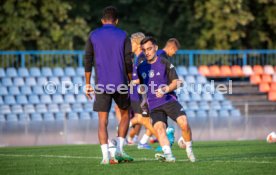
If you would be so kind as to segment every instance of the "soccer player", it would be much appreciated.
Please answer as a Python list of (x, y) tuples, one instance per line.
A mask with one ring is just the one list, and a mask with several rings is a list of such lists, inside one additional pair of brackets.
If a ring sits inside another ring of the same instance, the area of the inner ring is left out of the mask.
[(181, 105), (177, 100), (174, 92), (177, 88), (178, 84), (178, 77), (174, 67), (166, 58), (160, 57), (156, 55), (158, 48), (157, 44), (154, 38), (150, 37), (145, 37), (141, 42), (142, 49), (145, 55), (147, 60), (140, 64), (138, 68), (138, 73), (139, 79), (141, 84), (144, 84), (148, 88), (147, 93), (148, 102), (149, 106), (150, 114), (152, 121), (154, 127), (157, 132), (159, 142), (162, 147), (164, 154), (157, 153), (155, 156), (158, 159), (167, 162), (175, 162), (175, 158), (172, 153), (169, 141), (166, 134), (167, 120), (168, 116), (178, 124), (181, 129), (183, 138), (184, 138), (187, 146), (186, 151), (188, 157), (191, 162), (195, 162), (195, 157), (192, 150), (192, 135), (190, 127), (185, 113)]
[(179, 41), (175, 38), (170, 38), (166, 43), (165, 47), (161, 50), (159, 50), (157, 51), (157, 55), (163, 57), (167, 59), (170, 57), (171, 57), (180, 49), (180, 45)]
[[(128, 89), (123, 93), (119, 93), (118, 87), (125, 84), (126, 88), (130, 79), (131, 80), (132, 69), (131, 50), (131, 44), (130, 40), (127, 36), (126, 32), (116, 27), (118, 20), (118, 13), (116, 7), (110, 6), (103, 9), (103, 15), (101, 19), (103, 26), (91, 32), (87, 41), (85, 48), (85, 68), (86, 90), (86, 96), (90, 99), (92, 99), (92, 94), (95, 93), (95, 100), (93, 110), (98, 112), (99, 123), (98, 124), (98, 136), (101, 148), (103, 158), (100, 164), (114, 164), (123, 161), (133, 161), (133, 159), (123, 151), (123, 144), (128, 130), (129, 122), (129, 113), (128, 109), (130, 104)], [(119, 124), (116, 150), (115, 157), (110, 157), (108, 150), (108, 131), (107, 133), (108, 116), (111, 106), (112, 100), (113, 98), (120, 110), (121, 115), (121, 119)], [(90, 84), (92, 65), (94, 63), (95, 71), (95, 82), (96, 86), (94, 90)]]
[(146, 60), (145, 56), (142, 51), (141, 48), (140, 43), (145, 37), (145, 36), (142, 32), (138, 32), (133, 34), (132, 33), (131, 38), (132, 50), (134, 54), (133, 67), (133, 72), (132, 76), (133, 80), (133, 85), (134, 85), (130, 91), (131, 107), (132, 111), (134, 112), (134, 116), (131, 120), (130, 122), (130, 126), (134, 126), (136, 128), (131, 129), (129, 135), (128, 141), (129, 143), (133, 143), (133, 137), (138, 136), (141, 126), (140, 124), (144, 125), (149, 131), (148, 130), (146, 134), (144, 134), (138, 145), (138, 149), (151, 149), (150, 145), (146, 144), (149, 137), (147, 134), (153, 132), (156, 136), (156, 132), (152, 126), (150, 117), (148, 115), (144, 117), (142, 116), (141, 101), (141, 97), (137, 90), (137, 84), (135, 87), (135, 79), (138, 79), (137, 70), (138, 65), (142, 63), (142, 62)]

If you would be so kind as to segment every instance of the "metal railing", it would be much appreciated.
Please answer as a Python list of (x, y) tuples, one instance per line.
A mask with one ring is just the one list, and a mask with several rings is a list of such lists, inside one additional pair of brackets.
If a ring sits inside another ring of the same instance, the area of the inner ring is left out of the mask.
[[(169, 60), (174, 64), (178, 66), (189, 66), (212, 65), (252, 65), (276, 65), (276, 50), (179, 50), (176, 55)], [(0, 51), (0, 67), (40, 67), (66, 67), (70, 66), (75, 67), (82, 67), (84, 64), (83, 59), (84, 55), (84, 51)]]

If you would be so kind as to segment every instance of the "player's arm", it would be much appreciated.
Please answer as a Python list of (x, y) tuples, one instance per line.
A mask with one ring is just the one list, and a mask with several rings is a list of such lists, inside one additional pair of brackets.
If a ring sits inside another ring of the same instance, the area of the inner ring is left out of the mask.
[(92, 68), (93, 64), (94, 52), (93, 46), (90, 40), (90, 38), (89, 36), (85, 46), (85, 73), (86, 89), (86, 95), (91, 101), (92, 97), (90, 94), (93, 93), (93, 88), (91, 86), (91, 81), (90, 83)]
[(177, 89), (178, 87), (179, 79), (174, 66), (166, 59), (163, 58), (162, 60), (164, 63), (166, 67), (166, 70), (168, 82), (168, 86), (162, 87), (161, 89), (157, 89), (156, 92), (156, 96), (158, 97), (162, 97), (164, 94), (169, 93)]
[(126, 37), (124, 45), (124, 58), (126, 70), (128, 76), (129, 82), (132, 80), (132, 73), (133, 69), (132, 58), (133, 54), (132, 53), (131, 40), (127, 37)]

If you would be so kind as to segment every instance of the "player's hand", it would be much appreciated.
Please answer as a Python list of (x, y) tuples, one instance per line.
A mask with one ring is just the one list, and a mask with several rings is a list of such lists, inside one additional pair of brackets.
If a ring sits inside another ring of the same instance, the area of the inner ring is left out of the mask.
[(164, 88), (160, 88), (156, 90), (155, 91), (157, 99), (158, 98), (162, 98), (164, 95), (165, 94), (168, 92), (168, 87), (162, 87)]
[(86, 85), (85, 89), (86, 87), (86, 92), (85, 92), (88, 99), (91, 100), (93, 99), (93, 96), (95, 92), (94, 91), (93, 86), (92, 88), (91, 84), (86, 84)]

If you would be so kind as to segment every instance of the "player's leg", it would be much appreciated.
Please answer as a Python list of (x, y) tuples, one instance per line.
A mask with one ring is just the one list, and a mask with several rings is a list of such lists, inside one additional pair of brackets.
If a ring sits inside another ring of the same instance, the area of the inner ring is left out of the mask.
[(123, 147), (125, 139), (129, 126), (129, 111), (128, 109), (130, 105), (130, 101), (128, 95), (129, 94), (122, 94), (116, 93), (112, 95), (112, 96), (114, 100), (118, 106), (120, 110), (121, 115), (121, 119), (119, 123), (118, 132), (117, 143), (116, 156), (115, 156), (118, 161), (133, 161), (133, 159), (124, 152)]
[(189, 159), (191, 162), (195, 162), (195, 157), (192, 150), (192, 134), (191, 129), (189, 125), (188, 120), (184, 111), (181, 105), (177, 102), (172, 102), (171, 104), (170, 102), (166, 109), (167, 114), (169, 115), (172, 120), (176, 121), (181, 130), (182, 134), (183, 137), (186, 143), (186, 149), (187, 155)]
[[(107, 129), (108, 121), (108, 113), (110, 109), (111, 105), (111, 96), (107, 94), (96, 94), (96, 99), (94, 103), (93, 110), (98, 112), (98, 138), (101, 145), (102, 154), (103, 158), (101, 164), (109, 164), (110, 162), (110, 159), (108, 149), (108, 133)], [(113, 162), (113, 161), (111, 162), (112, 164)]]
[(160, 109), (156, 110), (153, 110), (150, 115), (151, 115), (153, 122), (154, 129), (155, 129), (158, 136), (159, 143), (161, 146), (164, 154), (158, 154), (160, 153), (155, 154), (155, 157), (159, 160), (169, 162), (175, 162), (175, 158), (172, 153), (169, 141), (167, 137), (166, 131), (167, 123), (167, 118), (166, 113), (165, 113)]
[(128, 140), (127, 140), (129, 145), (137, 144), (138, 140), (138, 137), (141, 129), (141, 125), (140, 124), (136, 124), (135, 126), (130, 129), (129, 134)]

